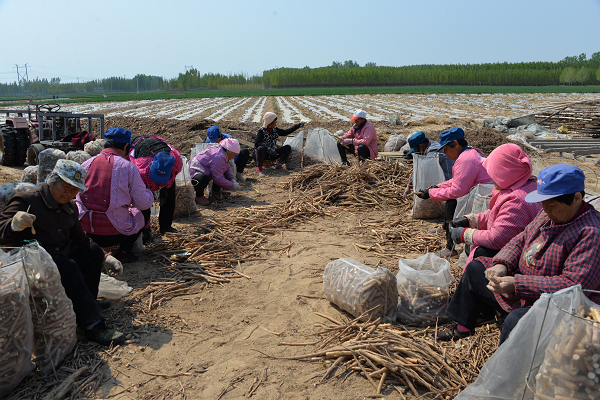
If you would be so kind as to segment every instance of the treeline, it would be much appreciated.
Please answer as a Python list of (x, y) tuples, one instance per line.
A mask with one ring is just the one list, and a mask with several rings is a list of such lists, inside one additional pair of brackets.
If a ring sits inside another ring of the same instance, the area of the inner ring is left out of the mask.
[(361, 67), (356, 61), (334, 62), (330, 66), (317, 68), (281, 68), (264, 71), (261, 75), (252, 76), (243, 72), (226, 74), (202, 73), (192, 67), (171, 80), (156, 76), (139, 74), (129, 79), (125, 77), (116, 77), (73, 83), (61, 83), (60, 78), (30, 80), (0, 85), (0, 96), (31, 95), (42, 95), (105, 92), (134, 92), (168, 90), (254, 89), (266, 88), (321, 87), (382, 86), (537, 86), (562, 85), (600, 85), (600, 52), (596, 52), (588, 59), (585, 53), (567, 58), (557, 62), (501, 63), (475, 64), (419, 65), (396, 67), (378, 66), (372, 61)]

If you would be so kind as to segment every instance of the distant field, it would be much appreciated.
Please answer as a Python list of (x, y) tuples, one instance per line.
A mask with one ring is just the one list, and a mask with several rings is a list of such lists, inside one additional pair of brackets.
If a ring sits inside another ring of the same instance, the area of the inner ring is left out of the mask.
[[(498, 94), (517, 93), (521, 94), (534, 93), (600, 93), (600, 86), (410, 86), (406, 87), (356, 87), (334, 88), (299, 88), (277, 89), (213, 90), (167, 91), (132, 93), (119, 93), (113, 92), (60, 95), (58, 99), (53, 100), (51, 96), (38, 96), (34, 97), (34, 103), (50, 103), (54, 102), (67, 103), (118, 101), (153, 100), (174, 99), (209, 98), (279, 96), (314, 96), (339, 95), (390, 94)], [(5, 108), (19, 104), (26, 104), (30, 96), (10, 97), (0, 97), (0, 107)]]

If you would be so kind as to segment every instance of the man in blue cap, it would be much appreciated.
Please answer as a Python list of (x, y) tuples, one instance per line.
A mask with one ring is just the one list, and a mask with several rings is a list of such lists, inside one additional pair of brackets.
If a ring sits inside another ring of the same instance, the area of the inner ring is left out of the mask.
[[(543, 209), (524, 231), (515, 237), (492, 258), (480, 257), (468, 264), (454, 295), (449, 304), (445, 314), (458, 324), (437, 333), (438, 341), (465, 337), (471, 334), (480, 317), (497, 312), (507, 316), (501, 328), (501, 342), (505, 341), (517, 322), (543, 293), (551, 293), (578, 284), (584, 289), (600, 291), (600, 213), (584, 200), (585, 177), (582, 170), (572, 165), (560, 164), (542, 169), (537, 179), (537, 189), (526, 196), (525, 201), (532, 203), (541, 202)], [(600, 304), (600, 294), (590, 292), (587, 296), (595, 303)]]
[[(410, 135), (407, 140), (410, 148), (404, 158), (411, 159), (414, 153), (425, 156), (439, 157), (439, 162), (444, 174), (445, 180), (452, 179), (452, 168), (454, 164), (454, 161), (450, 160), (444, 153), (439, 153), (440, 143), (436, 141), (427, 139), (424, 132), (419, 131)], [(404, 197), (407, 197), (411, 190), (413, 184), (411, 175), (404, 192)]]
[[(162, 235), (167, 232), (178, 232), (172, 225), (175, 210), (176, 188), (175, 180), (177, 175), (182, 170), (183, 164), (180, 153), (160, 136), (137, 136), (132, 141), (133, 148), (129, 153), (131, 162), (137, 166), (146, 188), (154, 192), (159, 192), (159, 200), (160, 210), (158, 218), (159, 226), (159, 231)], [(149, 223), (142, 229), (143, 244), (153, 243)], [(150, 217), (150, 209), (141, 211), (147, 221)]]
[(89, 190), (77, 195), (77, 204), (79, 211), (79, 217), (83, 229), (94, 242), (107, 251), (116, 250), (115, 257), (123, 263), (138, 261), (136, 257), (132, 252), (133, 246), (140, 234), (142, 229), (148, 222), (144, 217), (141, 210), (147, 210), (152, 206), (154, 199), (152, 192), (145, 187), (137, 167), (129, 161), (129, 153), (131, 146), (131, 131), (121, 128), (111, 128), (106, 131), (105, 136), (106, 141), (105, 147), (100, 154), (86, 161), (82, 165), (87, 171), (85, 185)]
[(453, 220), (458, 198), (467, 195), (471, 188), (478, 184), (488, 184), (492, 181), (483, 165), (485, 158), (479, 151), (470, 147), (464, 137), (463, 128), (457, 127), (445, 131), (440, 134), (440, 149), (454, 164), (452, 170), (453, 178), (420, 192), (417, 196), (423, 199), (431, 199), (435, 201), (445, 201), (445, 219), (442, 227), (446, 232), (446, 247), (436, 254), (441, 257), (450, 257), (458, 255), (455, 249), (448, 223)]
[[(242, 174), (247, 164), (250, 157), (249, 149), (245, 148), (240, 150), (239, 154), (237, 154), (233, 160), (235, 164), (236, 168), (236, 173), (235, 178), (237, 182), (245, 182), (245, 179)], [(206, 143), (220, 143), (221, 140), (226, 139), (233, 139), (233, 136), (225, 133), (220, 132), (219, 128), (215, 124), (207, 129), (207, 136)]]

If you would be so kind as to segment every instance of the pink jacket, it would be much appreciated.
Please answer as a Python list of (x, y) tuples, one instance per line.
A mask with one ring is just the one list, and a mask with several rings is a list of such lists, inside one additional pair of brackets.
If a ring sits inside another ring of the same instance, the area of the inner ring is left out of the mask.
[(478, 184), (487, 184), (492, 182), (486, 170), (483, 166), (485, 158), (475, 149), (470, 148), (463, 151), (456, 160), (452, 169), (453, 173), (452, 179), (438, 184), (438, 188), (433, 188), (429, 190), (429, 195), (432, 200), (437, 201), (444, 201), (452, 199), (457, 199), (469, 193), (470, 188)]
[(377, 135), (375, 128), (371, 122), (367, 120), (364, 125), (362, 129), (357, 133), (355, 133), (355, 125), (347, 132), (342, 136), (344, 139), (348, 139), (352, 138), (355, 149), (355, 154), (358, 158), (358, 146), (362, 145), (366, 145), (370, 150), (370, 158), (374, 159), (378, 156)]
[(227, 160), (227, 154), (219, 144), (211, 144), (188, 162), (191, 178), (193, 179), (195, 175), (201, 172), (209, 176), (211, 180), (225, 190), (231, 190), (233, 187), (233, 174)]
[(482, 213), (467, 215), (471, 227), (463, 232), (465, 243), (473, 246), (466, 264), (472, 261), (477, 246), (483, 246), (495, 250), (499, 250), (503, 247), (514, 237), (521, 233), (529, 223), (533, 221), (542, 208), (541, 203), (527, 203), (524, 199), (527, 194), (535, 190), (537, 186), (535, 177), (531, 177), (524, 185), (517, 189), (493, 190), (489, 209)]

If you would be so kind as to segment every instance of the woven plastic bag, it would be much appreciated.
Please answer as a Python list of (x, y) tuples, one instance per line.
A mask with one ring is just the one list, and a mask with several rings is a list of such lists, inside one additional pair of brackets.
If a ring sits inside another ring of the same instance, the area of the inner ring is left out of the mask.
[[(491, 400), (534, 399), (534, 392), (540, 387), (546, 389), (542, 376), (537, 377), (544, 365), (548, 348), (555, 349), (549, 345), (555, 346), (561, 325), (567, 328), (574, 327), (572, 319), (577, 318), (569, 314), (577, 312), (580, 305), (588, 308), (597, 306), (586, 297), (579, 284), (551, 294), (543, 294), (519, 321), (506, 340), (483, 366), (476, 380), (455, 398), (462, 400)], [(577, 395), (562, 397), (557, 396), (537, 397), (543, 399), (590, 398), (585, 389), (585, 380), (581, 379)], [(555, 387), (563, 387), (564, 375), (559, 373), (553, 379)], [(561, 364), (561, 369), (573, 376), (580, 376), (579, 372), (573, 375), (570, 362)], [(581, 396), (580, 391), (586, 392), (587, 397)], [(569, 336), (574, 337), (574, 329)], [(573, 354), (578, 354), (574, 349)], [(593, 394), (597, 393), (595, 388)]]
[(186, 157), (182, 156), (183, 165), (181, 170), (177, 175), (175, 179), (176, 189), (175, 209), (174, 216), (175, 218), (184, 217), (189, 217), (197, 212), (195, 200), (196, 195), (195, 190), (192, 184)]
[(468, 194), (457, 199), (457, 206), (455, 211), (454, 218), (458, 218), (468, 214), (477, 214), (486, 211), (489, 207), (489, 203), (491, 199), (491, 195), (494, 188), (494, 184), (478, 184), (471, 188)]
[(59, 159), (66, 159), (66, 155), (62, 150), (49, 148), (42, 151), (38, 154), (38, 172), (37, 183), (44, 183), (47, 176), (51, 173)]
[(388, 269), (379, 267), (376, 270), (351, 259), (341, 258), (331, 262), (326, 266), (323, 277), (323, 291), (327, 299), (352, 315), (363, 320), (373, 320), (380, 317), (384, 322), (391, 322), (395, 321), (398, 298), (396, 284), (396, 278)]
[(436, 322), (443, 323), (447, 319), (444, 315), (449, 299), (449, 286), (454, 280), (449, 262), (445, 259), (439, 257), (432, 253), (428, 253), (414, 260), (399, 259), (399, 270), (396, 276), (399, 299), (397, 321), (405, 325), (428, 326), (434, 326)]
[(34, 184), (34, 186), (37, 182), (38, 166), (36, 165), (34, 166), (29, 166), (24, 169), (21, 176), (21, 182), (25, 182)]
[(388, 140), (384, 146), (384, 151), (387, 152), (397, 152), (407, 143), (407, 139), (401, 134), (395, 134), (390, 136)]
[(323, 128), (318, 128), (316, 129), (309, 129), (304, 147), (304, 157), (313, 158), (326, 163), (336, 163), (341, 164), (341, 158), (337, 146), (337, 142), (329, 131)]
[(24, 268), (20, 258), (11, 257), (7, 254), (0, 252), (0, 260), (2, 264), (0, 268), (0, 321), (2, 321), (0, 328), (0, 398), (11, 392), (35, 367), (31, 360), (33, 345), (33, 331), (31, 313), (29, 302), (30, 293)]
[(92, 157), (98, 155), (104, 148), (105, 143), (105, 139), (97, 139), (97, 140), (89, 142), (84, 145), (84, 151), (91, 155)]
[[(423, 155), (413, 154), (413, 183), (415, 191), (421, 191), (445, 181), (444, 174), (439, 162), (439, 156)], [(430, 199), (422, 199), (413, 194), (413, 202), (412, 217), (418, 219), (433, 219), (445, 216), (444, 206), (445, 202), (437, 202)]]
[(92, 157), (88, 152), (81, 150), (75, 150), (77, 151), (72, 151), (68, 153), (66, 159), (71, 160), (81, 164), (86, 161)]

